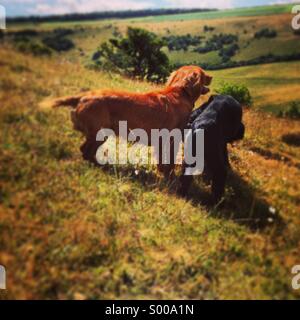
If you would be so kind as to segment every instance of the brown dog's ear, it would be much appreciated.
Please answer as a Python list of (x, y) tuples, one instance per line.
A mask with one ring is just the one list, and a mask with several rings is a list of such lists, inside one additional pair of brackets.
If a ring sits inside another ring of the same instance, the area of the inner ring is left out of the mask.
[(202, 74), (194, 72), (193, 73), (187, 76), (183, 81), (183, 86), (185, 90), (185, 91), (191, 98), (193, 102), (194, 103), (199, 97), (203, 92), (204, 85), (203, 83)]
[(174, 71), (174, 73), (173, 71), (169, 77), (168, 82), (167, 80), (166, 86), (170, 86), (174, 80), (177, 74), (177, 71)]

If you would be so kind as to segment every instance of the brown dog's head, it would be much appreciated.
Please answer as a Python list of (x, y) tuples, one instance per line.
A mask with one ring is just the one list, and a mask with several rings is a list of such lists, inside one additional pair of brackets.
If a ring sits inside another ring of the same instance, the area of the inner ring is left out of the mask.
[(209, 88), (205, 87), (211, 85), (212, 77), (206, 74), (203, 69), (197, 66), (185, 66), (172, 73), (167, 83), (167, 86), (172, 87), (182, 87), (191, 99), (193, 103), (201, 96), (199, 95), (205, 94), (209, 92)]

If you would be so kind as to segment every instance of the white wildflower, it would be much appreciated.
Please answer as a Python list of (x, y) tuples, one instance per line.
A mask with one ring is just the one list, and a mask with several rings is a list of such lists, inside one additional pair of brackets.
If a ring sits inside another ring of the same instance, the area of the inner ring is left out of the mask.
[(274, 215), (275, 215), (276, 211), (277, 210), (273, 207), (270, 207), (269, 210), (270, 213)]

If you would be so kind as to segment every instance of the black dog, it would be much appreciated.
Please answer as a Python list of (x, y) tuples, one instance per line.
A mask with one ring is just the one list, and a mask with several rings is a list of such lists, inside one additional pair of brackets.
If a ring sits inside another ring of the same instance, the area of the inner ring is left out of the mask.
[[(212, 192), (214, 203), (219, 202), (224, 193), (227, 173), (227, 169), (229, 166), (227, 143), (231, 143), (235, 141), (243, 139), (245, 130), (242, 120), (242, 105), (230, 96), (222, 95), (215, 95), (210, 98), (209, 101), (192, 113), (189, 120), (188, 128), (192, 130), (192, 140), (195, 136), (195, 132), (200, 129), (204, 129), (204, 174), (209, 175), (212, 182)], [(186, 195), (193, 179), (193, 175), (187, 175), (189, 170), (194, 165), (187, 165), (184, 161), (182, 175), (180, 179), (180, 188), (179, 193), (184, 196)], [(192, 147), (194, 155), (195, 153), (195, 143), (193, 142)]]

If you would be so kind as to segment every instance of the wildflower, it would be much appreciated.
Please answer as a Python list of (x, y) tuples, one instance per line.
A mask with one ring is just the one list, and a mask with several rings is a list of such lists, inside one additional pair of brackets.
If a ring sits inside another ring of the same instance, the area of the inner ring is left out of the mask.
[(270, 207), (269, 210), (270, 213), (274, 215), (275, 215), (276, 211), (277, 210), (273, 207)]

